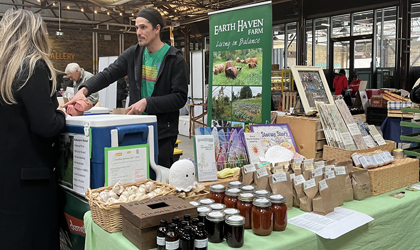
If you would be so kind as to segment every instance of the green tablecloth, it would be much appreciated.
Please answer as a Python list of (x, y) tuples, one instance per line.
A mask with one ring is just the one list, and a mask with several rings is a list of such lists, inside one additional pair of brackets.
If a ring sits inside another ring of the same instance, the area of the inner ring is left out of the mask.
[[(308, 249), (358, 249), (398, 249), (396, 250), (420, 249), (420, 192), (406, 191), (405, 197), (401, 199), (388, 196), (391, 193), (399, 191), (404, 191), (404, 189), (400, 189), (395, 191), (366, 199), (362, 201), (358, 201), (346, 202), (342, 207), (350, 209), (364, 213), (373, 217), (373, 221), (346, 234), (334, 240), (324, 239), (312, 232), (289, 224), (286, 230), (282, 232), (274, 232), (269, 236), (257, 236), (252, 233), (252, 230), (246, 230), (245, 235), (245, 243), (242, 249), (257, 249), (260, 247), (265, 250), (270, 249), (297, 249), (301, 250)], [(138, 249), (124, 237), (121, 232), (113, 233), (108, 233), (93, 222), (89, 211), (85, 214), (84, 219), (86, 233), (85, 250), (113, 250)], [(224, 242), (215, 244), (209, 242), (209, 249), (213, 250), (230, 248), (225, 241)], [(294, 207), (293, 209), (288, 211), (288, 219), (301, 214), (304, 212)]]

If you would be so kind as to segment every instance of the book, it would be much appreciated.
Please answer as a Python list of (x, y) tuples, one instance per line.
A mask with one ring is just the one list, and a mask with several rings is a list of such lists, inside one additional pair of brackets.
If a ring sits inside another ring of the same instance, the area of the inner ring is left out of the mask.
[(292, 133), (288, 124), (284, 123), (285, 124), (265, 124), (251, 125), (250, 127), (252, 132), (258, 133), (261, 135), (263, 148), (264, 152), (270, 147), (275, 145), (279, 145), (285, 147), (293, 152), (297, 152), (296, 149), (296, 145)]
[(257, 164), (261, 163), (261, 159), (264, 158), (264, 152), (262, 146), (262, 141), (261, 134), (253, 132), (248, 132), (250, 133), (244, 133), (246, 146), (248, 155), (249, 162), (252, 164)]
[(196, 177), (198, 182), (211, 181), (217, 181), (218, 177), (217, 176), (217, 168), (215, 158), (214, 139), (212, 135), (194, 135), (194, 151), (196, 167)]

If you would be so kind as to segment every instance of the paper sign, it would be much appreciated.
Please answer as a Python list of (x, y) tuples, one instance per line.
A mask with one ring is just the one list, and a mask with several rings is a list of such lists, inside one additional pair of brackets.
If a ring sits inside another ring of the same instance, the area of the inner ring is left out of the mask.
[(284, 173), (280, 173), (274, 174), (272, 175), (272, 179), (273, 183), (284, 182), (288, 181), (287, 180), (287, 176), (286, 172), (282, 172)]
[(312, 178), (322, 176), (323, 172), (323, 168), (316, 168), (318, 169), (313, 169), (312, 172)]
[(265, 157), (264, 156), (264, 152), (262, 147), (262, 143), (261, 134), (257, 133), (244, 133), (246, 145), (250, 163), (252, 164), (256, 164), (261, 163), (260, 159)]
[(344, 166), (336, 166), (335, 169), (336, 175), (345, 175), (346, 173), (346, 167)]
[(244, 170), (245, 174), (248, 173), (257, 171), (256, 170), (256, 168), (254, 164), (250, 164), (242, 166), (244, 167)]
[(305, 180), (302, 174), (301, 174), (297, 176), (296, 175), (294, 179), (295, 183), (295, 186), (297, 186), (304, 183), (305, 181)]
[(194, 145), (195, 157), (197, 180), (198, 182), (209, 181), (217, 181), (217, 167), (215, 162), (214, 139), (212, 135), (194, 135)]
[(260, 178), (268, 175), (268, 173), (267, 168), (260, 168), (262, 169), (258, 169), (257, 172), (257, 178)]
[(311, 179), (309, 180), (304, 182), (304, 190), (306, 190), (312, 188), (316, 186), (316, 182), (315, 179)]
[(326, 189), (327, 187), (328, 189), (328, 186), (325, 179), (323, 181), (322, 179), (319, 183), (319, 191), (322, 191)]

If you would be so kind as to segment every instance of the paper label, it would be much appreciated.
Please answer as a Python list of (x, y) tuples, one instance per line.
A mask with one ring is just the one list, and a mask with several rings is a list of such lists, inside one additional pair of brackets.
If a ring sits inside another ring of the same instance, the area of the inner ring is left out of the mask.
[(290, 174), (290, 178), (291, 180), (295, 179), (295, 174), (293, 173), (294, 174)]
[(325, 172), (329, 171), (333, 171), (335, 167), (335, 165), (328, 165), (326, 166), (325, 167)]
[(373, 156), (369, 156), (369, 161), (371, 161), (373, 166), (375, 166), (379, 165), (379, 162), (377, 162), (375, 157), (372, 155)]
[(323, 172), (323, 168), (319, 168), (312, 170), (312, 178), (322, 176)]
[(319, 191), (322, 191), (328, 188), (328, 186), (325, 179), (324, 179), (320, 181), (319, 184)]
[(297, 159), (293, 159), (293, 163), (299, 163), (303, 162), (304, 158), (295, 158)]
[(360, 157), (359, 159), (361, 163), (363, 168), (367, 168), (369, 165), (369, 164), (365, 156)]
[(208, 239), (203, 239), (201, 240), (195, 239), (195, 249), (200, 248), (207, 248), (208, 244)]
[(314, 161), (313, 157), (312, 159), (307, 159), (303, 161), (304, 163), (309, 162), (314, 162)]
[(165, 243), (165, 237), (161, 237), (157, 236), (157, 245), (160, 246), (165, 246), (166, 241)]
[(305, 180), (302, 174), (301, 174), (297, 176), (296, 175), (294, 179), (295, 183), (295, 186), (302, 184), (306, 181)]
[(292, 168), (293, 170), (298, 169), (302, 168), (301, 167), (301, 163), (292, 163)]
[(257, 164), (258, 168), (260, 168), (266, 165), (270, 164), (270, 162), (262, 162), (264, 163)]
[(272, 175), (272, 179), (273, 183), (284, 182), (288, 181), (287, 180), (287, 175), (284, 171), (283, 173), (279, 173), (275, 174)]
[(248, 173), (257, 171), (256, 170), (256, 168), (254, 164), (250, 164), (242, 166), (244, 167), (244, 170), (245, 174)]
[(376, 142), (380, 145), (385, 145), (386, 143), (382, 136), (380, 134), (377, 134), (373, 135), (373, 136)]
[(361, 164), (359, 159), (359, 155), (355, 154), (352, 156), (352, 157), (354, 164), (357, 166)]
[(166, 249), (169, 250), (177, 250), (179, 247), (179, 240), (172, 242), (166, 241)]
[(325, 166), (325, 161), (317, 161), (319, 162), (315, 162), (315, 169), (322, 168)]
[(383, 152), (378, 155), (382, 158), (382, 160), (385, 162), (383, 163), (388, 163), (389, 162), (388, 155), (387, 157), (386, 152)]
[(375, 160), (380, 164), (384, 164), (385, 162), (381, 156), (380, 154), (375, 154), (377, 155), (374, 155)]
[(262, 169), (258, 169), (257, 172), (257, 177), (258, 179), (265, 176), (268, 176), (268, 173), (267, 168), (260, 168)]
[(326, 171), (324, 175), (327, 180), (336, 178), (335, 172), (332, 170), (330, 171)]
[(355, 123), (351, 123), (353, 124), (347, 124), (347, 126), (349, 130), (351, 135), (354, 136), (361, 135), (361, 132), (358, 125)]
[(333, 169), (335, 169), (336, 175), (346, 175), (346, 167), (344, 166), (337, 166)]
[(310, 170), (314, 169), (314, 165), (313, 162), (306, 162), (302, 163), (304, 164), (304, 169), (306, 170)]
[(372, 166), (377, 165), (375, 160), (373, 156), (366, 156), (367, 161), (370, 166)]
[(363, 138), (365, 142), (369, 148), (375, 147), (375, 145), (374, 141), (373, 141), (371, 136), (369, 135), (365, 135), (367, 136), (363, 136)]
[(316, 183), (315, 179), (311, 179), (309, 180), (304, 182), (304, 190), (310, 189), (311, 188), (316, 187)]
[(344, 145), (350, 145), (354, 144), (354, 142), (352, 137), (349, 132), (344, 132), (346, 133), (341, 133), (341, 134), (343, 141)]

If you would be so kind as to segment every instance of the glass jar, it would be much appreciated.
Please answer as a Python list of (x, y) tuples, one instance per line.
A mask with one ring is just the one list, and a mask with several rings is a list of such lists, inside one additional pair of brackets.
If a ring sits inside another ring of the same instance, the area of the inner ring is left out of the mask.
[(209, 206), (209, 205), (214, 203), (216, 202), (212, 199), (206, 198), (202, 199), (201, 198), (198, 202), (202, 205), (200, 206)]
[(251, 215), (251, 211), (253, 206), (252, 202), (255, 197), (252, 193), (241, 193), (238, 197), (237, 208), (240, 211), (240, 215), (244, 217), (245, 219), (245, 229), (251, 229), (252, 227)]
[(209, 206), (213, 211), (218, 210), (222, 211), (222, 209), (223, 211), (226, 207), (227, 206), (221, 203), (214, 203)]
[(262, 189), (260, 190), (256, 190), (254, 193), (255, 197), (258, 198), (269, 198), (270, 194), (270, 192), (266, 190), (262, 190)]
[(252, 229), (254, 234), (263, 236), (270, 235), (273, 229), (273, 214), (272, 207), (271, 209), (272, 204), (270, 200), (266, 198), (258, 198), (253, 201), (252, 214), (251, 212)]
[(190, 201), (189, 203), (194, 206), (198, 207), (202, 204), (200, 202), (196, 201)]
[(225, 215), (222, 211), (213, 211), (209, 213), (208, 213), (206, 217), (205, 227), (208, 234), (208, 241), (214, 243), (218, 243), (223, 241), (224, 236), (223, 232)]
[(198, 217), (200, 222), (205, 223), (206, 219), (207, 212), (208, 213), (212, 211), (212, 209), (210, 207), (206, 206), (199, 206), (201, 207), (197, 207)]
[(225, 213), (226, 217), (233, 215), (239, 215), (240, 213), (241, 212), (237, 209), (233, 208), (227, 208), (222, 211)]
[(223, 201), (225, 194), (225, 189), (226, 189), (224, 185), (220, 184), (214, 184), (210, 186), (210, 192), (208, 196), (208, 198), (212, 199), (216, 202), (214, 203), (223, 203)]
[(229, 189), (226, 191), (223, 203), (225, 204), (227, 208), (236, 208), (237, 206), (238, 196), (240, 192), (240, 189), (236, 188), (231, 188), (233, 189)]
[(232, 181), (228, 182), (228, 189), (235, 188), (240, 189), (242, 186), (242, 182), (238, 181)]
[(241, 192), (244, 193), (254, 193), (255, 189), (255, 187), (251, 185), (245, 185), (247, 186), (242, 186), (241, 188)]
[(277, 194), (269, 196), (272, 203), (273, 219), (274, 224), (273, 226), (273, 230), (276, 231), (283, 231), (286, 229), (287, 223), (287, 207), (285, 203), (286, 202), (285, 198), (281, 195)]
[(226, 220), (225, 221), (225, 237), (228, 245), (233, 248), (239, 248), (243, 246), (244, 242), (244, 229), (245, 219), (243, 216), (237, 215), (231, 215), (233, 216), (228, 216)]

